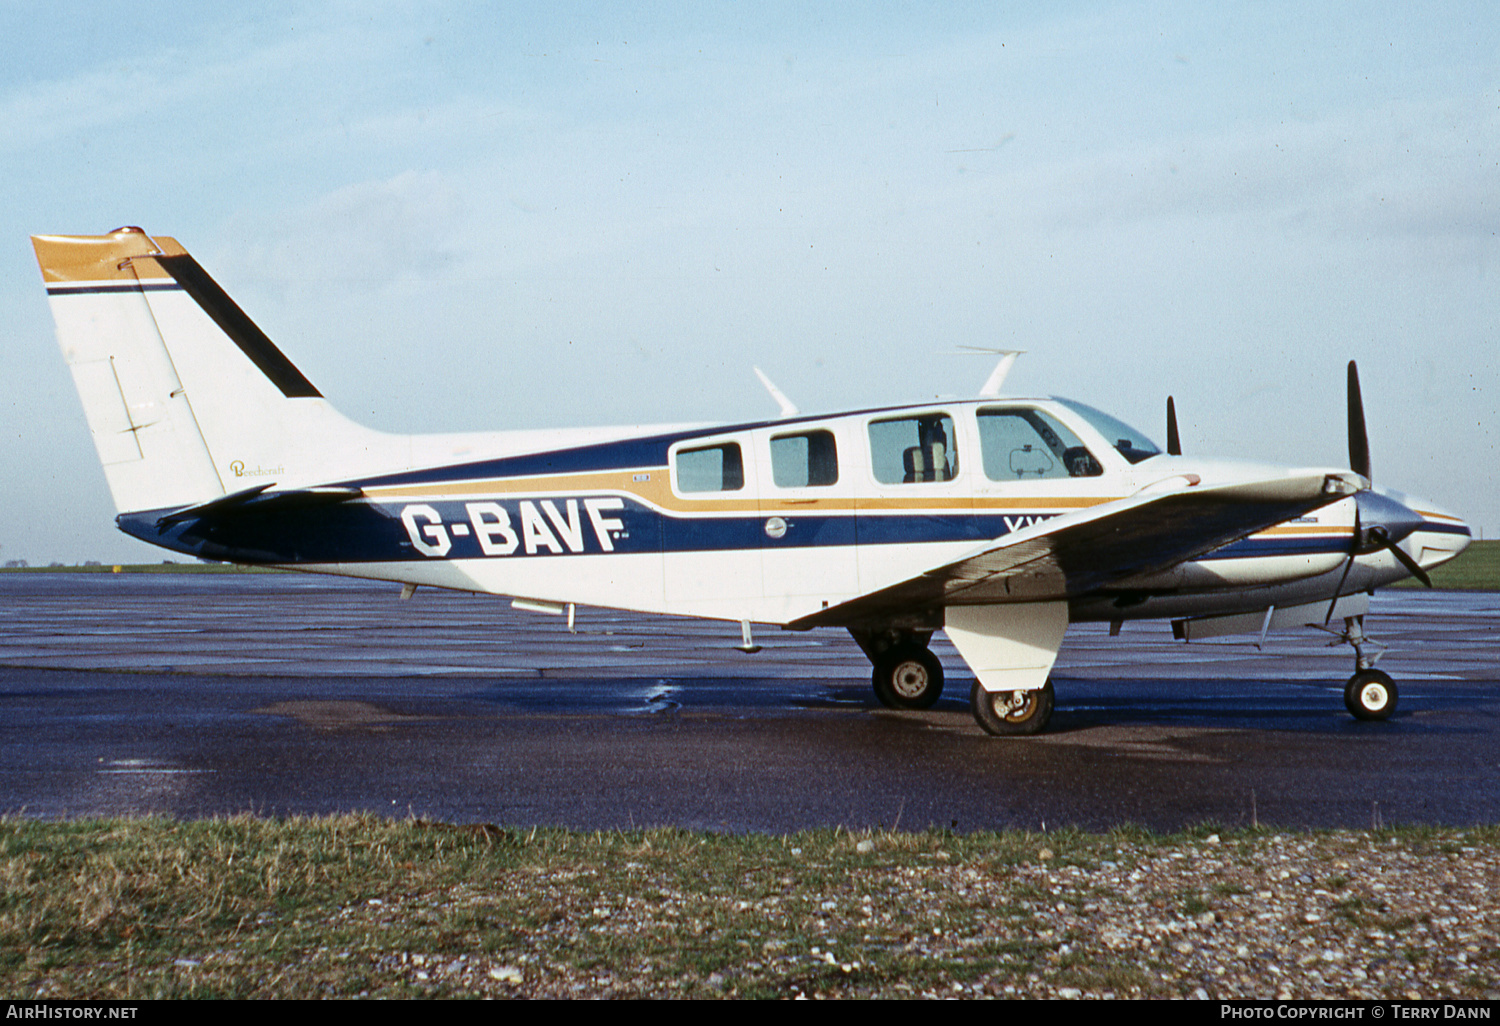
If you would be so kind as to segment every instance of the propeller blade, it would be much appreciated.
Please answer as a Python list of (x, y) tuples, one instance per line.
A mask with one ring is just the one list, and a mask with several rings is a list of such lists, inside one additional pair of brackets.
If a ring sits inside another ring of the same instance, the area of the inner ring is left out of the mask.
[(1356, 362), (1351, 360), (1348, 365), (1348, 438), (1350, 461), (1350, 468), (1368, 480), (1371, 480), (1370, 454), (1364, 412)]
[(1180, 439), (1173, 397), (1169, 396), (1167, 400), (1167, 454), (1179, 456), (1182, 454)]
[(1349, 551), (1339, 583), (1335, 591), (1325, 618), (1325, 627), (1329, 624), (1336, 608), (1337, 603), (1359, 551), (1361, 535), (1361, 528), (1359, 507), (1356, 501), (1355, 514), (1355, 519)]
[[(1357, 556), (1384, 549), (1392, 554), (1410, 574), (1429, 588), (1433, 587), (1431, 578), (1416, 560), (1399, 547), (1398, 540), (1406, 537), (1422, 524), (1421, 516), (1394, 500), (1366, 488), (1356, 495), (1354, 527), (1347, 559), (1324, 624), (1330, 621)], [(1372, 481), (1369, 447), (1363, 403), (1356, 362), (1350, 360), (1347, 371), (1347, 415), (1350, 468), (1368, 481)], [(1365, 511), (1373, 524), (1366, 530), (1363, 525)], [(1169, 422), (1173, 416), (1169, 399)]]
[(1425, 570), (1409, 555), (1392, 541), (1383, 537), (1378, 539), (1384, 548), (1392, 554), (1408, 571), (1428, 588), (1433, 588), (1432, 580)]

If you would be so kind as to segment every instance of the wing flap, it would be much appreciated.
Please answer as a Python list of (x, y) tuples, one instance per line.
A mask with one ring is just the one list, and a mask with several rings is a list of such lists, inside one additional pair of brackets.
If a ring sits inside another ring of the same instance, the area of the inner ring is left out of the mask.
[(1309, 473), (1219, 486), (1203, 486), (1184, 479), (1178, 487), (1154, 486), (1136, 495), (1051, 519), (994, 540), (959, 559), (798, 620), (790, 627), (847, 626), (899, 619), (918, 610), (948, 606), (1070, 599), (1139, 575), (1159, 572), (1351, 495), (1361, 486), (1351, 474)]

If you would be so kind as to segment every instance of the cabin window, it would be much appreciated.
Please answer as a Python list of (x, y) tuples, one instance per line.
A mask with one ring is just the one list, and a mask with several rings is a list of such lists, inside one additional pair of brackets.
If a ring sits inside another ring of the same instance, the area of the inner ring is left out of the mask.
[(978, 415), (982, 460), (986, 477), (993, 481), (1008, 481), (1100, 476), (1103, 472), (1102, 467), (1077, 436), (1054, 418), (1037, 409), (1019, 408), (1015, 409), (982, 409)]
[(744, 477), (740, 446), (736, 443), (723, 443), (701, 448), (678, 450), (674, 462), (675, 480), (679, 491), (685, 493), (738, 491), (744, 487)]
[(952, 480), (958, 472), (958, 458), (954, 425), (951, 417), (941, 413), (870, 422), (869, 429), (873, 475), (881, 484), (904, 484), (942, 482)]
[(773, 481), (778, 488), (822, 487), (836, 484), (838, 480), (838, 466), (835, 440), (833, 434), (825, 429), (802, 433), (776, 436), (770, 442)]

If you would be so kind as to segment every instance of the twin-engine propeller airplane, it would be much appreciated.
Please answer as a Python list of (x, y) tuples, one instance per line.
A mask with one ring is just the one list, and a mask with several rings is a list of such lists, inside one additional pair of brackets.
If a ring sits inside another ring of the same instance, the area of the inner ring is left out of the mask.
[(125, 533), (194, 557), (398, 582), (512, 596), (520, 606), (560, 612), (581, 604), (739, 621), (746, 651), (755, 651), (750, 625), (847, 628), (873, 664), (874, 692), (887, 707), (927, 708), (940, 696), (944, 671), (928, 645), (942, 628), (977, 677), (970, 694), (973, 716), (991, 734), (1033, 734), (1045, 728), (1054, 704), (1049, 674), (1069, 622), (1170, 618), (1182, 639), (1340, 621), (1357, 660), (1344, 697), (1355, 717), (1385, 719), (1398, 696), (1362, 626), (1370, 590), (1448, 561), (1469, 544), (1468, 526), (1427, 502), (1373, 487), (1357, 374), (1349, 364), (1350, 469), (1279, 467), (1181, 456), (1170, 399), (1167, 454), (1129, 425), (1065, 398), (1000, 398), (1004, 360), (976, 399), (803, 417), (780, 396), (782, 418), (751, 424), (402, 436), (373, 432), (342, 417), (175, 240), (125, 227), (102, 237), (33, 237), (59, 334)]

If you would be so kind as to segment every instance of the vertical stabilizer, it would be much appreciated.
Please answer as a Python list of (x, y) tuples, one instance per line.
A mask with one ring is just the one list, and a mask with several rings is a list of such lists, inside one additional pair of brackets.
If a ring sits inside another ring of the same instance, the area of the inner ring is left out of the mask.
[(224, 485), (216, 471), (147, 297), (153, 291), (177, 288), (170, 276), (150, 257), (163, 251), (140, 229), (122, 229), (103, 237), (32, 237), (57, 327), (58, 340), (72, 373), (117, 510), (121, 512), (197, 502), (225, 494)]
[(374, 432), (343, 418), (174, 239), (150, 236), (138, 228), (123, 228), (104, 236), (33, 236), (57, 327), (58, 339), (70, 367), (118, 510), (123, 513), (200, 503), (256, 486), (300, 486), (404, 459), (403, 439)]

